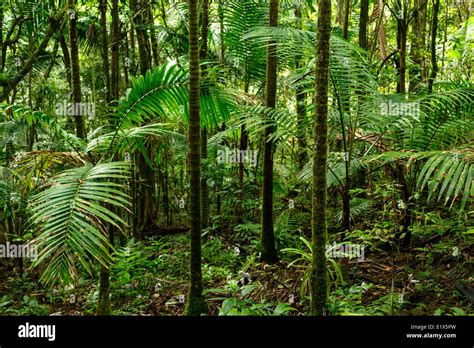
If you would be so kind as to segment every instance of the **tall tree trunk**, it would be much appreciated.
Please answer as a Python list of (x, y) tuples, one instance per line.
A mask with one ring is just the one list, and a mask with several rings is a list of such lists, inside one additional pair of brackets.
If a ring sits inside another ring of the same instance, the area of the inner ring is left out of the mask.
[(361, 48), (368, 49), (367, 29), (369, 17), (369, 0), (361, 0), (360, 9), (359, 33), (359, 45)]
[(344, 11), (343, 33), (343, 36), (347, 41), (348, 37), (349, 20), (350, 14), (350, 0), (345, 0)]
[[(145, 232), (150, 232), (154, 229), (155, 223), (155, 206), (153, 198), (155, 191), (155, 182), (154, 173), (151, 167), (146, 161), (144, 156), (141, 152), (137, 152), (136, 160), (140, 178), (138, 186), (139, 204), (137, 211), (136, 221), (134, 231), (136, 237), (141, 238)], [(146, 0), (130, 0), (130, 7), (134, 15), (134, 22), (139, 50), (140, 71), (141, 75), (145, 75), (150, 68), (151, 64), (151, 58), (149, 41), (146, 29), (147, 8), (148, 8)]]
[(220, 48), (219, 61), (221, 67), (224, 67), (225, 63), (225, 56), (224, 29), (224, 9), (223, 11), (224, 0), (219, 0), (218, 6), (219, 26), (219, 50)]
[(4, 1), (0, 1), (0, 73), (3, 73), (5, 63), (4, 44), (3, 34), (4, 16), (5, 6)]
[[(238, 222), (241, 223), (243, 220), (243, 214), (244, 210), (243, 208), (245, 195), (244, 194), (244, 176), (245, 172), (244, 167), (244, 162), (239, 162), (238, 179), (239, 191), (238, 198), (238, 202), (236, 208), (236, 217)], [(247, 149), (248, 139), (248, 135), (245, 124), (242, 124), (240, 131), (240, 153), (243, 154)]]
[(119, 35), (119, 15), (118, 0), (112, 0), (112, 13), (111, 36), (111, 66), (111, 93), (110, 91), (111, 99), (116, 103), (119, 98)]
[[(202, 220), (202, 228), (205, 229), (209, 226), (209, 189), (207, 184), (208, 170), (207, 162), (208, 154), (207, 142), (208, 140), (207, 131), (205, 127), (201, 131), (201, 157), (203, 160), (203, 174), (201, 180), (201, 198)], [(208, 43), (209, 21), (209, 0), (202, 0), (202, 13), (201, 22), (202, 28), (201, 33), (202, 39), (200, 57), (201, 60), (206, 60), (208, 57)], [(205, 64), (202, 73), (202, 78), (204, 82), (207, 78)], [(206, 94), (207, 92), (208, 88), (206, 83), (204, 87)]]
[(153, 59), (153, 63), (155, 67), (159, 66), (158, 42), (157, 40), (156, 33), (154, 25), (155, 25), (154, 20), (153, 12), (153, 8), (151, 2), (147, 4), (148, 21), (150, 26), (150, 36), (151, 50)]
[[(75, 105), (75, 110), (82, 110), (78, 106), (81, 104), (81, 92), (80, 71), (79, 58), (77, 24), (77, 18), (78, 14), (76, 8), (75, 0), (67, 0), (70, 8), (69, 17), (69, 28), (70, 48), (70, 52), (72, 76), (72, 89), (73, 101)], [(84, 118), (80, 111), (75, 113), (74, 117), (76, 129), (76, 136), (83, 139), (86, 137)]]
[(336, 19), (336, 23), (340, 25), (343, 25), (344, 19), (344, 15), (343, 17), (344, 11), (345, 0), (337, 0), (337, 8)]
[(106, 91), (106, 100), (109, 104), (111, 100), (110, 93), (110, 77), (109, 54), (108, 36), (107, 29), (107, 0), (100, 0), (99, 4), (100, 20), (100, 29), (102, 49), (103, 71), (105, 85)]
[(385, 4), (383, 0), (379, 0), (378, 4), (379, 10), (380, 22), (378, 35), (379, 37), (379, 42), (380, 56), (383, 62), (384, 61), (385, 61), (387, 57), (387, 40), (384, 22), (384, 18), (383, 13), (385, 8)]
[(319, 2), (316, 56), (315, 91), (315, 115), (314, 134), (315, 142), (313, 156), (313, 177), (312, 208), (312, 247), (313, 253), (311, 283), (311, 313), (316, 316), (325, 314), (328, 292), (328, 277), (326, 259), (327, 221), (327, 154), (328, 150), (327, 137), (328, 128), (327, 124), (328, 114), (328, 88), (329, 66), (329, 53), (331, 22), (331, 0), (320, 0)]
[[(303, 87), (297, 84), (296, 91), (296, 102), (297, 124), (298, 131), (297, 135), (298, 143), (298, 164), (300, 171), (304, 167), (307, 162), (308, 158), (306, 147), (307, 146), (306, 139), (306, 130), (305, 126), (306, 110), (306, 103), (307, 95), (304, 91)], [(302, 20), (302, 11), (300, 5), (295, 10), (295, 15), (297, 22), (297, 29), (303, 29)], [(302, 56), (300, 55), (295, 56), (296, 62), (296, 68), (300, 69), (304, 67), (304, 63), (302, 61)]]
[[(136, 43), (134, 27), (133, 21), (134, 20), (130, 21), (130, 31), (129, 29), (130, 35), (130, 43), (128, 49), (129, 53), (128, 57), (130, 58), (129, 65), (129, 70), (132, 75), (136, 72), (135, 64), (136, 62)], [(131, 9), (131, 5), (132, 1), (130, 1), (130, 7)]]
[(134, 24), (137, 36), (138, 45), (139, 49), (140, 71), (142, 75), (146, 75), (146, 71), (150, 69), (150, 46), (147, 32), (145, 28), (145, 20), (146, 8), (147, 8), (145, 0), (130, 0), (130, 8), (134, 16)]
[[(106, 92), (108, 103), (115, 105), (119, 96), (118, 80), (119, 72), (119, 54), (118, 49), (119, 41), (119, 23), (118, 0), (112, 0), (111, 46), (112, 55), (111, 66), (111, 75), (109, 69), (106, 21), (107, 5), (107, 0), (101, 0), (100, 8), (101, 12), (101, 30), (103, 47), (104, 71), (106, 78), (107, 91)], [(101, 265), (99, 279), (99, 291), (97, 311), (97, 316), (106, 316), (111, 314), (110, 295), (110, 270)], [(109, 237), (109, 241), (114, 244), (116, 229), (112, 224), (108, 224)], [(115, 119), (111, 118), (108, 124), (115, 126)], [(108, 209), (114, 209), (112, 206)]]
[(406, 59), (407, 37), (407, 26), (406, 10), (405, 10), (403, 18), (399, 18), (397, 22), (398, 22), (397, 31), (397, 36), (399, 55), (398, 67), (399, 73), (399, 80), (397, 88), (397, 93), (406, 93)]
[[(263, 198), (262, 215), (261, 248), (261, 261), (271, 263), (278, 261), (277, 253), (275, 245), (274, 229), (273, 224), (273, 141), (269, 140), (273, 132), (272, 127), (265, 128), (265, 136), (263, 172), (262, 197)], [(275, 108), (276, 104), (277, 76), (277, 51), (276, 42), (272, 40), (269, 44), (267, 52), (266, 84), (265, 101), (268, 108)], [(273, 27), (277, 27), (278, 23), (278, 9), (279, 5), (278, 0), (270, 0), (269, 15), (269, 26)]]
[(428, 93), (432, 93), (434, 81), (435, 81), (438, 71), (437, 59), (436, 54), (437, 28), (438, 30), (438, 16), (440, 4), (440, 0), (433, 0), (433, 13), (431, 29), (431, 58), (432, 68), (430, 76), (428, 82)]
[[(235, 214), (237, 218), (237, 222), (239, 223), (243, 222), (244, 188), (244, 173), (245, 175), (244, 167), (244, 163), (240, 161), (239, 165), (238, 176), (238, 186), (239, 188), (238, 201)], [(241, 125), (240, 134), (240, 148), (241, 154), (246, 153), (243, 151), (247, 151), (248, 143), (248, 134), (245, 123)], [(249, 84), (250, 83), (246, 82), (244, 88), (244, 93), (248, 94), (249, 88)]]
[(67, 80), (70, 88), (72, 89), (71, 82), (71, 64), (69, 50), (67, 43), (64, 37), (64, 35), (59, 35), (58, 39), (61, 49), (63, 56), (63, 61), (66, 72)]
[(200, 81), (199, 48), (198, 7), (199, 0), (188, 0), (189, 6), (189, 74), (190, 78), (189, 89), (189, 128), (188, 132), (189, 150), (190, 194), (190, 223), (191, 245), (190, 280), (190, 287), (185, 311), (186, 315), (199, 315), (207, 312), (206, 304), (203, 295), (201, 260), (201, 237), (202, 227), (200, 194), (201, 196), (201, 180), (200, 113)]
[(421, 88), (421, 84), (423, 80), (422, 74), (423, 64), (423, 54), (425, 42), (424, 38), (425, 36), (425, 28), (426, 4), (427, 0), (415, 0), (415, 9), (419, 9), (413, 14), (412, 29), (412, 43), (410, 53), (410, 57), (413, 63), (409, 71), (410, 77), (409, 92), (418, 92)]

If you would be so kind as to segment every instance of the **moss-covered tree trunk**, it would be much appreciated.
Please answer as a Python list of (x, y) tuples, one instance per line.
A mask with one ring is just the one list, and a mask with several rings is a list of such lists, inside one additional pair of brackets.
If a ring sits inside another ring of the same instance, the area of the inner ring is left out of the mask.
[(116, 103), (119, 97), (119, 46), (120, 42), (119, 33), (119, 13), (118, 0), (112, 0), (112, 12), (111, 35), (111, 86), (110, 84), (111, 92), (110, 90), (111, 99)]
[(361, 48), (368, 49), (367, 27), (368, 26), (369, 16), (369, 0), (361, 0), (360, 7), (359, 31), (359, 45)]
[[(296, 107), (298, 131), (297, 130), (298, 148), (298, 166), (300, 170), (304, 167), (308, 160), (306, 135), (305, 121), (306, 115), (306, 104), (307, 94), (302, 86), (297, 85), (295, 90), (296, 94)], [(298, 29), (303, 29), (302, 10), (300, 5), (295, 10), (295, 16), (297, 23), (296, 25)], [(299, 54), (295, 56), (296, 64), (296, 68), (300, 69), (304, 67), (304, 63), (302, 60), (303, 57)]]
[(156, 34), (154, 18), (154, 13), (153, 9), (152, 2), (148, 2), (147, 5), (148, 22), (150, 27), (150, 35), (151, 51), (153, 60), (153, 64), (155, 67), (159, 66), (160, 62), (159, 61), (159, 53), (158, 42)]
[(344, 39), (348, 39), (349, 22), (350, 12), (350, 0), (345, 0), (344, 5), (344, 14), (343, 31), (343, 35)]
[[(278, 260), (275, 243), (273, 220), (273, 141), (269, 140), (273, 132), (272, 127), (265, 128), (265, 137), (263, 171), (262, 198), (263, 198), (262, 215), (261, 248), (261, 261), (269, 263), (273, 263)], [(266, 84), (265, 101), (267, 107), (274, 108), (276, 104), (277, 74), (277, 49), (275, 41), (270, 41), (267, 53)], [(269, 25), (275, 28), (278, 24), (278, 0), (270, 0), (269, 17)]]
[[(106, 90), (107, 101), (115, 105), (119, 95), (119, 44), (119, 15), (118, 0), (112, 0), (112, 6), (111, 13), (112, 17), (111, 30), (111, 50), (112, 56), (110, 68), (108, 62), (108, 45), (103, 47), (104, 69), (104, 74), (111, 76), (108, 84), (106, 81)], [(103, 265), (100, 267), (99, 286), (99, 291), (97, 311), (97, 315), (104, 316), (111, 314), (110, 297), (110, 270)], [(101, 0), (100, 8), (101, 12), (101, 24), (102, 42), (108, 42), (107, 37), (106, 23), (107, 1)], [(115, 232), (115, 227), (110, 223), (108, 227), (109, 235), (109, 239), (112, 245), (114, 244)], [(114, 126), (114, 118), (108, 121), (111, 126)], [(108, 209), (114, 209), (112, 206)]]
[(149, 68), (150, 70), (151, 58), (150, 45), (146, 28), (147, 8), (147, 4), (145, 0), (130, 0), (130, 8), (132, 12), (134, 20), (134, 24), (137, 37), (138, 45), (139, 56), (140, 66), (140, 72), (143, 76)]
[(410, 80), (409, 89), (410, 92), (417, 92), (422, 88), (423, 74), (423, 56), (425, 44), (426, 11), (426, 6), (427, 0), (415, 0), (415, 6), (416, 10), (413, 15), (413, 19), (411, 23), (412, 29), (412, 35), (410, 57), (413, 62), (409, 69)]
[(438, 26), (438, 16), (440, 4), (440, 0), (433, 0), (433, 14), (431, 28), (431, 59), (432, 67), (430, 76), (428, 80), (428, 93), (432, 93), (434, 81), (435, 81), (438, 71), (437, 59), (436, 52), (437, 32)]
[(100, 0), (99, 4), (100, 20), (100, 31), (102, 48), (101, 55), (102, 53), (103, 69), (103, 73), (106, 91), (106, 102), (109, 103), (111, 99), (110, 94), (110, 77), (109, 54), (109, 44), (107, 29), (107, 0)]
[[(136, 209), (137, 215), (135, 220), (134, 233), (136, 238), (141, 238), (148, 233), (152, 233), (155, 227), (155, 217), (156, 209), (153, 197), (155, 193), (155, 176), (153, 170), (142, 153), (138, 151), (136, 157), (136, 162), (139, 173), (139, 181), (137, 187), (138, 200)], [(134, 23), (138, 46), (140, 74), (144, 76), (151, 67), (151, 52), (148, 34), (146, 28), (148, 16), (148, 5), (146, 0), (130, 0), (130, 5), (131, 9), (134, 14)], [(150, 150), (147, 146), (145, 150)]]
[[(207, 167), (208, 149), (207, 144), (208, 138), (207, 133), (207, 129), (203, 128), (201, 131), (201, 157), (203, 161), (203, 174), (201, 180), (201, 204), (202, 226), (203, 229), (207, 228), (209, 224), (209, 190), (207, 182), (208, 173), (207, 172), (208, 165)], [(208, 44), (209, 22), (209, 0), (202, 0), (202, 13), (201, 22), (202, 28), (201, 33), (202, 39), (200, 57), (201, 60), (206, 60), (208, 57)], [(202, 71), (202, 77), (204, 81), (206, 78), (206, 68), (204, 67)], [(207, 93), (207, 86), (205, 86), (206, 90)]]
[(397, 93), (406, 93), (406, 60), (407, 38), (407, 28), (408, 30), (407, 22), (408, 20), (406, 16), (408, 16), (406, 6), (403, 11), (403, 15), (399, 15), (398, 22), (397, 32), (397, 36), (399, 55), (398, 67), (399, 73), (399, 80), (397, 88)]
[(315, 90), (315, 112), (314, 135), (315, 140), (313, 156), (312, 226), (312, 246), (313, 252), (311, 282), (311, 313), (316, 316), (325, 314), (328, 292), (328, 277), (326, 260), (327, 224), (327, 155), (328, 149), (327, 138), (328, 128), (327, 124), (328, 114), (328, 88), (330, 33), (331, 27), (331, 0), (320, 0), (318, 8), (318, 25), (316, 55)]
[[(79, 56), (78, 43), (77, 20), (78, 13), (77, 12), (75, 0), (68, 0), (68, 4), (70, 8), (69, 17), (69, 30), (70, 48), (72, 88), (73, 101), (76, 105), (75, 110), (82, 110), (76, 106), (81, 102), (81, 90), (80, 73)], [(84, 116), (78, 111), (74, 116), (76, 131), (76, 136), (83, 139), (86, 137), (86, 133), (84, 121)]]
[(203, 295), (201, 260), (201, 233), (202, 229), (201, 210), (201, 155), (200, 132), (200, 82), (199, 49), (198, 6), (199, 0), (189, 0), (189, 74), (190, 78), (189, 89), (189, 128), (188, 132), (189, 152), (190, 192), (190, 218), (191, 248), (190, 277), (190, 286), (185, 311), (185, 315), (199, 315), (207, 312), (206, 304)]

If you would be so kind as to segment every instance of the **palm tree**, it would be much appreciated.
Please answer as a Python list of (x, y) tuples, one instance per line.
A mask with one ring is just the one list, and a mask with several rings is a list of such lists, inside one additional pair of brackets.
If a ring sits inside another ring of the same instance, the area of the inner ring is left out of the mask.
[[(272, 134), (272, 127), (265, 128), (265, 135), (264, 139), (265, 143), (264, 150), (263, 175), (262, 194), (263, 201), (262, 212), (261, 249), (261, 260), (272, 264), (278, 260), (275, 244), (273, 221), (273, 142), (270, 138)], [(267, 56), (266, 85), (265, 102), (267, 107), (271, 108), (275, 108), (276, 104), (277, 76), (277, 54), (276, 41), (268, 43)], [(269, 11), (269, 25), (276, 28), (278, 24), (278, 0), (271, 0)]]
[[(79, 57), (78, 44), (77, 21), (77, 12), (76, 7), (75, 0), (67, 0), (70, 7), (69, 18), (69, 31), (70, 47), (71, 69), (71, 83), (72, 89), (73, 101), (77, 106), (81, 101), (81, 93), (80, 72)], [(85, 127), (84, 122), (84, 116), (79, 114), (74, 115), (76, 128), (76, 136), (83, 139), (86, 135)]]
[[(202, 221), (203, 230), (208, 227), (209, 219), (209, 190), (207, 182), (207, 166), (206, 162), (208, 157), (207, 138), (207, 130), (205, 126), (201, 132), (201, 154), (204, 164), (204, 172), (201, 179), (201, 199)], [(202, 24), (202, 28), (201, 32), (202, 40), (200, 56), (200, 60), (206, 60), (208, 57), (208, 43), (209, 21), (209, 0), (203, 0), (202, 5), (202, 16), (201, 20)], [(206, 77), (206, 69), (203, 68), (202, 73), (203, 81)], [(205, 88), (203, 92), (206, 93), (208, 88)]]
[(188, 315), (198, 315), (207, 312), (206, 306), (203, 295), (201, 260), (201, 233), (202, 229), (201, 208), (201, 168), (200, 163), (201, 159), (200, 138), (200, 76), (199, 55), (198, 0), (189, 0), (189, 73), (190, 77), (189, 88), (189, 128), (188, 132), (189, 146), (190, 195), (190, 222), (191, 244), (190, 285), (188, 297), (185, 312)]
[(328, 113), (328, 95), (329, 61), (331, 21), (331, 0), (320, 0), (318, 14), (318, 29), (316, 53), (315, 96), (315, 115), (314, 134), (315, 142), (313, 156), (313, 181), (312, 204), (312, 245), (313, 255), (311, 310), (312, 315), (323, 315), (325, 312), (328, 293), (328, 276), (326, 260), (327, 222), (327, 154), (328, 150), (327, 137), (328, 129), (327, 125)]
[(367, 28), (368, 23), (369, 19), (369, 0), (361, 0), (360, 9), (360, 13), (359, 34), (359, 45), (361, 48), (368, 49)]

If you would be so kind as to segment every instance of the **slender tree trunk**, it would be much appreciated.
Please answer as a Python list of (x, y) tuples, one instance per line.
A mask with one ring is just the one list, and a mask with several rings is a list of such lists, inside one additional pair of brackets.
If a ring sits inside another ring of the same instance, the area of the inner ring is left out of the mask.
[(99, 4), (100, 20), (100, 29), (102, 49), (101, 54), (102, 52), (103, 68), (103, 73), (106, 90), (106, 100), (109, 104), (111, 100), (110, 93), (110, 78), (109, 55), (108, 35), (107, 30), (107, 0), (100, 0)]
[(384, 22), (384, 18), (383, 13), (385, 6), (383, 0), (379, 0), (379, 9), (380, 23), (378, 37), (379, 35), (379, 42), (380, 56), (383, 62), (387, 57), (387, 40)]
[(100, 270), (99, 283), (99, 294), (98, 299), (97, 316), (105, 316), (110, 315), (110, 283), (109, 279), (110, 275), (110, 271), (105, 267), (101, 266)]
[(188, 0), (189, 6), (189, 74), (190, 78), (189, 89), (189, 129), (188, 133), (189, 149), (190, 194), (190, 223), (191, 245), (190, 280), (190, 287), (185, 312), (188, 315), (199, 315), (207, 312), (207, 307), (203, 295), (201, 260), (201, 234), (202, 230), (201, 209), (201, 202), (200, 198), (201, 192), (201, 171), (200, 116), (200, 77), (199, 54), (198, 0)]
[[(81, 110), (76, 106), (79, 106), (81, 102), (81, 93), (80, 70), (79, 58), (77, 24), (77, 18), (78, 14), (76, 8), (75, 0), (67, 0), (70, 7), (69, 18), (70, 53), (72, 76), (72, 89), (73, 101), (75, 105), (75, 110)], [(86, 137), (84, 117), (79, 111), (74, 114), (76, 130), (76, 136), (83, 139)]]
[(337, 0), (337, 8), (336, 19), (336, 23), (340, 25), (343, 25), (344, 19), (344, 15), (343, 17), (344, 11), (345, 0)]
[[(136, 43), (134, 25), (132, 20), (130, 24), (130, 37), (129, 54), (130, 60), (129, 64), (130, 68), (130, 73), (133, 75), (136, 71), (135, 65), (136, 63)], [(131, 9), (132, 0), (130, 0), (130, 7)]]
[(327, 124), (328, 114), (328, 88), (329, 66), (329, 53), (331, 22), (331, 0), (320, 0), (319, 2), (316, 56), (315, 91), (315, 117), (314, 132), (315, 142), (313, 156), (313, 177), (312, 208), (312, 240), (313, 260), (311, 282), (311, 313), (316, 316), (325, 314), (328, 292), (328, 277), (326, 259), (327, 223), (327, 154), (328, 150), (327, 137), (328, 128)]
[[(203, 160), (203, 171), (201, 179), (201, 198), (202, 220), (202, 228), (205, 229), (209, 226), (209, 189), (207, 184), (208, 172), (207, 160), (208, 156), (208, 150), (207, 143), (208, 139), (207, 130), (205, 127), (201, 131), (201, 157)], [(200, 60), (206, 60), (208, 57), (208, 43), (209, 21), (209, 0), (202, 0), (202, 15), (201, 20), (202, 28), (201, 32), (202, 40), (200, 56)], [(205, 65), (202, 71), (202, 78), (204, 82), (207, 78)], [(206, 94), (208, 90), (207, 84), (203, 87)]]
[(168, 149), (164, 146), (162, 153), (164, 168), (162, 175), (162, 181), (163, 199), (163, 203), (164, 213), (166, 217), (166, 222), (168, 226), (171, 225), (171, 221), (169, 205), (169, 192), (168, 165)]
[(71, 83), (71, 63), (68, 45), (64, 37), (64, 35), (59, 35), (59, 36), (58, 40), (60, 45), (63, 56), (63, 61), (66, 72), (67, 80), (70, 88), (72, 88)]
[[(307, 146), (306, 139), (306, 130), (305, 126), (306, 110), (306, 103), (307, 95), (304, 91), (304, 88), (301, 86), (296, 86), (296, 102), (297, 124), (298, 131), (297, 135), (298, 143), (298, 164), (300, 171), (304, 167), (307, 162), (308, 158), (306, 147)], [(303, 29), (302, 20), (302, 11), (299, 5), (295, 10), (295, 16), (297, 20), (297, 29)], [(296, 68), (301, 69), (304, 65), (301, 55), (296, 55)]]
[(0, 1), (0, 74), (3, 73), (5, 64), (5, 57), (6, 59), (4, 52), (3, 28), (4, 22), (4, 16), (5, 6), (4, 1)]
[(124, 26), (124, 38), (125, 40), (123, 48), (124, 52), (125, 53), (123, 67), (124, 65), (124, 80), (126, 88), (130, 88), (130, 82), (129, 75), (130, 69), (132, 65), (131, 63), (130, 50), (130, 43), (129, 38), (127, 32), (127, 28), (128, 27)]
[(406, 58), (407, 36), (407, 31), (406, 18), (404, 17), (398, 20), (398, 30), (397, 34), (399, 54), (399, 67), (398, 65), (399, 73), (399, 80), (397, 93), (406, 93)]
[(118, 0), (112, 0), (112, 12), (111, 35), (111, 84), (111, 88), (110, 95), (115, 104), (119, 98), (119, 39), (119, 13)]
[(359, 45), (361, 48), (368, 49), (367, 29), (369, 17), (369, 0), (361, 0), (360, 9), (359, 35)]
[[(238, 202), (236, 208), (236, 212), (235, 214), (237, 218), (237, 222), (241, 223), (243, 221), (244, 189), (244, 173), (245, 175), (244, 166), (244, 162), (239, 162), (238, 179), (239, 191), (238, 198)], [(241, 154), (246, 153), (243, 151), (246, 151), (248, 146), (248, 133), (246, 129), (246, 125), (242, 123), (240, 131), (240, 148)], [(244, 93), (248, 94), (249, 88), (249, 83), (246, 81), (244, 88)]]
[[(134, 230), (136, 237), (141, 238), (145, 232), (151, 232), (155, 225), (155, 207), (153, 197), (155, 193), (155, 182), (154, 173), (151, 167), (146, 161), (144, 156), (141, 152), (137, 152), (136, 160), (140, 178), (138, 187), (139, 201), (139, 205), (137, 211), (136, 221)], [(134, 23), (137, 36), (140, 66), (140, 71), (141, 75), (145, 75), (150, 68), (151, 64), (151, 58), (149, 41), (147, 33), (145, 28), (146, 22), (145, 20), (148, 6), (145, 0), (130, 0), (130, 7), (134, 15)]]
[(432, 68), (430, 76), (428, 82), (428, 93), (432, 93), (434, 81), (435, 81), (438, 71), (437, 59), (436, 54), (437, 28), (438, 30), (438, 16), (440, 4), (440, 0), (433, 0), (433, 15), (431, 29), (431, 58)]
[(154, 25), (155, 25), (154, 20), (153, 12), (153, 8), (151, 2), (147, 4), (148, 19), (150, 27), (150, 36), (151, 50), (153, 59), (153, 63), (155, 67), (158, 67), (160, 63), (159, 64), (158, 43), (156, 33)]
[(414, 13), (414, 17), (412, 23), (412, 42), (410, 54), (410, 57), (414, 64), (411, 67), (409, 72), (410, 78), (409, 91), (417, 93), (421, 87), (422, 78), (423, 56), (424, 47), (425, 25), (426, 5), (422, 5), (428, 0), (415, 0), (415, 8), (419, 10)]
[[(261, 246), (261, 261), (269, 263), (274, 263), (278, 261), (277, 250), (276, 252), (273, 222), (273, 141), (269, 140), (273, 132), (272, 127), (265, 128), (265, 136), (263, 172), (262, 197), (263, 198), (262, 217)], [(277, 74), (277, 51), (276, 42), (272, 40), (269, 45), (267, 52), (266, 85), (266, 91), (265, 96), (266, 106), (272, 108), (276, 108)], [(276, 28), (278, 24), (278, 9), (279, 5), (278, 0), (270, 0), (269, 17), (269, 25)]]
[[(445, 18), (444, 25), (444, 34), (442, 50), (442, 58), (441, 60), (442, 64), (441, 69), (441, 73), (443, 76), (445, 71), (445, 67), (446, 59), (445, 61), (446, 47), (447, 42), (448, 44), (448, 39), (447, 34), (448, 36), (449, 18), (449, 6), (447, 5), (446, 4), (445, 9), (444, 20)], [(468, 15), (467, 19), (470, 18)]]
[[(107, 4), (107, 0), (101, 0), (101, 24), (102, 42), (104, 46), (102, 51), (104, 60), (104, 73), (106, 77), (106, 81), (107, 89), (106, 93), (108, 103), (115, 105), (119, 95), (118, 81), (119, 71), (119, 51), (118, 53), (119, 26), (118, 0), (112, 0), (111, 46), (112, 55), (111, 66), (111, 75), (109, 69), (107, 35), (106, 24)], [(101, 265), (99, 279), (99, 291), (97, 311), (97, 316), (106, 316), (111, 314), (110, 295), (110, 270)], [(116, 229), (112, 224), (108, 224), (109, 237), (109, 241), (114, 244)], [(115, 126), (114, 118), (110, 118), (109, 124)], [(110, 206), (109, 209), (115, 209)]]
[[(244, 191), (244, 162), (239, 162), (238, 178), (239, 190), (237, 207), (236, 208), (236, 215), (238, 223), (243, 221), (243, 214), (244, 196), (245, 198)], [(248, 136), (245, 124), (242, 123), (240, 133), (240, 153), (242, 154), (247, 150)]]
[(348, 37), (349, 20), (350, 14), (350, 0), (345, 0), (344, 13), (343, 32), (343, 36), (347, 41)]
[(223, 4), (224, 0), (219, 0), (218, 6), (219, 26), (219, 50), (220, 48), (219, 61), (221, 67), (224, 67), (225, 63), (225, 56), (224, 29), (224, 15)]
[(150, 46), (147, 32), (144, 27), (146, 23), (145, 19), (146, 9), (146, 2), (143, 0), (130, 0), (130, 7), (134, 16), (134, 23), (137, 36), (139, 54), (140, 66), (140, 73), (145, 76), (146, 71), (150, 69)]

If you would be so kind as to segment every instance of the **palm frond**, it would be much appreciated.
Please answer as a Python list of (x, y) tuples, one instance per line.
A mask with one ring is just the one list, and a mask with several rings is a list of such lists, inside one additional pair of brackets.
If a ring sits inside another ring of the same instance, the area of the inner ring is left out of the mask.
[(123, 162), (114, 162), (95, 165), (89, 163), (81, 167), (66, 170), (53, 178), (50, 187), (34, 196), (31, 200), (30, 205), (31, 216), (29, 221), (38, 235), (31, 243), (39, 249), (38, 257), (33, 266), (46, 265), (41, 277), (42, 282), (52, 284), (59, 280), (65, 283), (71, 283), (77, 275), (76, 260), (87, 272), (92, 273), (93, 266), (98, 262), (107, 268), (111, 263), (111, 246), (105, 234), (107, 224), (111, 224), (120, 230), (125, 224), (121, 217), (112, 211), (109, 207), (118, 207), (126, 209), (129, 204), (129, 198), (123, 191), (123, 186), (114, 180), (128, 179), (130, 169), (128, 164)]

